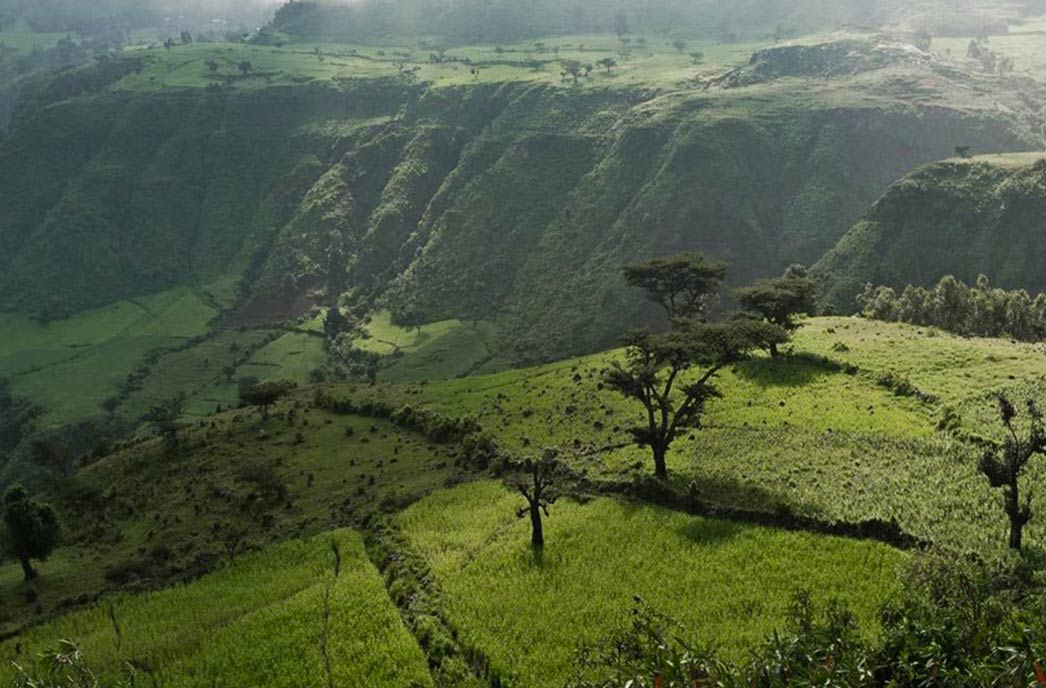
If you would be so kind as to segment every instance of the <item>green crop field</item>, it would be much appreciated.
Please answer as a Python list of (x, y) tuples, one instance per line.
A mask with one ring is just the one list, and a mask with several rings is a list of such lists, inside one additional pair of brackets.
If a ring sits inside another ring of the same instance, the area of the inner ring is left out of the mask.
[[(318, 83), (347, 78), (396, 77), (408, 69), (418, 81), (430, 83), (437, 87), (515, 81), (542, 83), (563, 83), (561, 62), (571, 60), (593, 65), (592, 73), (579, 84), (592, 87), (675, 86), (698, 77), (717, 75), (725, 67), (744, 63), (753, 51), (774, 44), (768, 40), (739, 43), (724, 43), (708, 39), (688, 41), (682, 50), (663, 38), (632, 37), (624, 44), (616, 36), (603, 34), (562, 36), (554, 36), (516, 44), (446, 47), (419, 45), (417, 41), (389, 39), (377, 45), (296, 42), (280, 47), (272, 46), (213, 43), (187, 45), (166, 49), (156, 45), (134, 47), (127, 54), (144, 58), (146, 67), (139, 73), (127, 76), (115, 86), (119, 90), (146, 91), (157, 89), (226, 86), (249, 90), (280, 84)], [(824, 35), (812, 35), (789, 41), (794, 44), (808, 44), (824, 39)], [(607, 57), (619, 64), (609, 70), (595, 65)], [(241, 71), (240, 64), (246, 61), (251, 63), (250, 72)], [(700, 52), (703, 58), (696, 64), (692, 52)]]
[[(729, 507), (771, 512), (782, 506), (825, 521), (893, 521), (911, 535), (984, 553), (1002, 553), (1005, 522), (996, 495), (977, 470), (977, 451), (935, 428), (944, 408), (955, 408), (965, 431), (995, 436), (998, 432), (990, 391), (1008, 388), (1041, 396), (1043, 389), (1032, 383), (1043, 360), (1036, 347), (997, 340), (969, 340), (907, 326), (844, 318), (809, 319), (797, 338), (792, 355), (775, 361), (761, 357), (721, 376), (722, 399), (711, 404), (704, 428), (680, 439), (669, 454), (670, 480), (707, 501)], [(38, 589), (45, 609), (109, 585), (103, 576), (113, 561), (136, 562), (152, 541), (186, 543), (177, 556), (182, 568), (190, 565), (189, 551), (221, 549), (224, 530), (210, 530), (218, 523), (252, 532), (264, 512), (274, 513), (276, 531), (259, 534), (258, 543), (287, 533), (315, 531), (377, 510), (394, 509), (461, 476), (451, 447), (441, 447), (383, 421), (336, 415), (311, 407), (312, 390), (304, 388), (262, 422), (254, 410), (231, 410), (214, 417), (196, 417), (191, 458), (166, 458), (156, 441), (117, 453), (80, 472), (77, 479), (88, 496), (114, 486), (99, 526), (108, 544), (99, 551), (75, 544), (58, 551)], [(599, 386), (600, 372), (616, 352), (535, 368), (423, 383), (327, 384), (332, 396), (427, 408), (449, 417), (473, 416), (513, 457), (533, 455), (548, 445), (562, 448), (564, 460), (596, 481), (621, 481), (651, 470), (647, 452), (630, 445), (625, 428), (638, 418), (638, 410)], [(145, 407), (139, 396), (179, 389), (178, 369), (192, 385), (196, 374), (215, 375), (234, 341), (240, 357), (242, 336), (212, 339), (185, 353), (211, 351), (209, 368), (179, 352), (157, 364), (153, 379), (127, 402), (127, 408)], [(239, 476), (246, 466), (271, 464), (288, 489), (288, 509), (272, 504), (240, 511), (251, 487)], [(18, 568), (12, 563), (0, 568), (0, 597), (13, 601), (6, 623), (18, 626), (32, 607), (19, 597)], [(281, 359), (307, 357), (312, 335), (279, 335), (251, 356), (262, 361), (274, 345)], [(236, 389), (223, 380), (192, 400), (189, 413), (211, 414), (219, 403), (227, 409)], [(885, 374), (907, 379), (934, 400), (899, 395), (881, 382)], [(1033, 520), (1028, 535), (1035, 546), (1044, 541), (1044, 525)], [(1046, 480), (1046, 468), (1032, 463), (1029, 480)], [(237, 374), (269, 370), (263, 366), (239, 366)], [(215, 495), (202, 491), (202, 481), (221, 486)], [(152, 503), (161, 494), (183, 496)]]
[[(11, 685), (14, 662), (32, 671), (37, 666), (39, 654), (61, 639), (75, 641), (95, 672), (106, 681), (121, 673), (127, 661), (143, 668), (139, 679), (169, 686), (228, 685), (262, 685), (292, 688), (326, 685), (325, 661), (329, 660), (334, 685), (377, 685), (407, 688), (431, 685), (423, 654), (404, 627), (356, 533), (343, 529), (305, 540), (292, 540), (237, 559), (217, 572), (192, 583), (152, 593), (124, 594), (38, 627), (0, 645), (0, 683)], [(334, 546), (340, 559), (336, 575)]]
[[(998, 498), (977, 469), (979, 452), (935, 429), (948, 408), (959, 411), (964, 429), (972, 433), (999, 433), (991, 392), (1009, 388), (1046, 367), (1039, 347), (996, 340), (973, 340), (906, 326), (843, 318), (810, 319), (793, 344), (795, 356), (775, 361), (760, 357), (720, 376), (723, 399), (711, 402), (703, 429), (679, 439), (668, 456), (672, 480), (717, 503), (772, 511), (780, 505), (827, 520), (858, 521), (872, 519), (895, 522), (912, 535), (986, 552), (1002, 552), (1005, 522), (1000, 517)], [(423, 385), (386, 385), (374, 390), (356, 386), (350, 396), (373, 396), (407, 405), (423, 405), (445, 414), (471, 414), (509, 451), (518, 455), (536, 454), (545, 446), (565, 447), (569, 461), (595, 478), (628, 476), (638, 465), (650, 469), (648, 452), (628, 445), (627, 426), (640, 420), (639, 409), (600, 388), (600, 373), (616, 352), (541, 367)], [(897, 394), (883, 378), (908, 379), (918, 391), (937, 399)], [(1032, 522), (1030, 531), (1035, 542), (1044, 541), (1043, 525)], [(1033, 480), (1046, 478), (1046, 467), (1031, 466)]]
[(51, 424), (57, 426), (89, 419), (100, 412), (102, 402), (114, 394), (129, 373), (137, 367), (146, 353), (155, 349), (170, 348), (206, 332), (209, 320), (218, 314), (210, 299), (191, 289), (178, 288), (148, 298), (118, 302), (110, 306), (81, 313), (65, 320), (41, 322), (16, 314), (0, 314), (0, 327), (5, 335), (0, 342), (0, 377), (9, 379), (16, 394), (49, 410)]
[(0, 44), (14, 49), (19, 52), (26, 52), (31, 51), (35, 48), (47, 48), (63, 38), (67, 34), (61, 33), (53, 33), (37, 32), (23, 22), (19, 22), (14, 25), (0, 30)]
[(603, 498), (583, 505), (564, 502), (551, 507), (545, 555), (537, 560), (529, 545), (529, 525), (513, 514), (521, 498), (495, 483), (476, 483), (435, 494), (408, 509), (400, 519), (413, 547), (426, 557), (444, 594), (447, 614), (469, 643), (487, 653), (499, 673), (514, 678), (512, 685), (556, 688), (570, 678), (573, 655), (584, 643), (596, 643), (627, 626), (636, 595), (657, 609), (676, 611), (694, 637), (735, 658), (779, 625), (794, 591), (805, 588), (822, 600), (837, 598), (846, 602), (869, 629), (874, 629), (876, 608), (893, 592), (897, 566), (904, 556), (885, 545), (786, 532), (688, 516), (649, 506), (627, 505)]

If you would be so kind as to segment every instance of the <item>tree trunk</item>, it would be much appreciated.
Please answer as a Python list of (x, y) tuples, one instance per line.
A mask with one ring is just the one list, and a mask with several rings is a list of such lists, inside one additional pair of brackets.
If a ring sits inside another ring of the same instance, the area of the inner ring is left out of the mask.
[(663, 447), (655, 445), (652, 448), (655, 466), (655, 474), (658, 479), (666, 479), (668, 475), (667, 470), (666, 458), (667, 450)]
[(775, 358), (779, 356), (778, 346), (776, 342), (769, 342), (769, 349), (771, 357)]
[(542, 548), (544, 544), (543, 529), (540, 506), (535, 503), (530, 505), (530, 515), (532, 523), (532, 546), (536, 549)]
[(19, 560), (23, 570), (24, 578), (26, 582), (34, 580), (38, 577), (38, 573), (32, 566), (28, 556), (20, 556)]
[(1020, 520), (1011, 518), (1011, 524), (1009, 540), (1009, 544), (1010, 548), (1019, 551), (1022, 549), (1022, 543), (1023, 525)]
[(1009, 548), (1019, 551), (1022, 549), (1022, 539), (1024, 522), (1020, 507), (1019, 494), (1019, 486), (1014, 479), (1008, 487), (1006, 491), (1006, 511), (1010, 519)]

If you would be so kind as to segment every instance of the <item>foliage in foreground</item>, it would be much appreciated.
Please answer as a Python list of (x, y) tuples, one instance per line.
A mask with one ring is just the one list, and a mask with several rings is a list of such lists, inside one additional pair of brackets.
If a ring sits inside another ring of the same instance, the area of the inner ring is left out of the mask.
[(882, 608), (883, 632), (878, 640), (869, 641), (862, 635), (854, 615), (836, 600), (817, 606), (808, 592), (799, 591), (790, 606), (784, 633), (774, 633), (752, 650), (746, 661), (724, 662), (713, 649), (695, 642), (685, 627), (637, 598), (629, 627), (601, 643), (580, 649), (577, 662), (577, 677), (569, 683), (569, 688), (689, 688), (703, 686), (776, 688), (786, 686), (1022, 686), (1046, 684), (1041, 662), (1046, 653), (1046, 630), (1041, 623), (1042, 593), (1020, 569), (994, 567), (974, 558), (955, 558), (939, 551), (915, 558), (906, 572), (903, 593)]

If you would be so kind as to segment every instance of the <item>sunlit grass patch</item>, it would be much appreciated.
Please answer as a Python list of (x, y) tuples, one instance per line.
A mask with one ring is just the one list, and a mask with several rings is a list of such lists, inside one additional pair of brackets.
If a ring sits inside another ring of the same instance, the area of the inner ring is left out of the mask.
[(443, 591), (447, 614), (466, 640), (488, 654), (499, 672), (518, 678), (520, 686), (561, 686), (570, 675), (573, 654), (581, 643), (597, 641), (627, 625), (636, 594), (655, 608), (678, 616), (701, 640), (719, 645), (727, 656), (739, 657), (749, 645), (779, 626), (794, 591), (804, 587), (819, 599), (842, 598), (853, 608), (869, 633), (875, 633), (876, 607), (895, 590), (895, 568), (905, 556), (886, 545), (741, 525), (725, 521), (697, 518), (651, 506), (630, 505), (603, 498), (585, 505), (557, 502), (547, 523), (545, 554), (538, 560), (530, 549), (528, 525), (514, 516), (520, 498), (497, 484), (475, 483), (432, 495), (406, 511), (401, 520), (413, 547), (427, 558)]
[[(217, 572), (191, 584), (151, 593), (117, 596), (87, 610), (75, 612), (36, 628), (0, 646), (0, 675), (10, 680), (13, 661), (33, 667), (36, 655), (61, 638), (76, 641), (94, 669), (105, 677), (115, 676), (124, 662), (132, 659), (167, 686), (228, 685), (260, 685), (291, 688), (325, 684), (325, 667), (321, 647), (325, 637), (335, 685), (430, 686), (424, 656), (403, 624), (385, 592), (381, 578), (367, 558), (358, 535), (350, 531), (338, 531), (302, 541), (290, 541), (244, 557)], [(324, 599), (329, 589), (330, 624), (324, 631)], [(332, 544), (336, 542), (341, 560), (337, 578)]]

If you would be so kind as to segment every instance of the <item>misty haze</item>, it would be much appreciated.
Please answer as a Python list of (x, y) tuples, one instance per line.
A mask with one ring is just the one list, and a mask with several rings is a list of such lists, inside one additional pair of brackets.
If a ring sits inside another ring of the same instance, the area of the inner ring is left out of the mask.
[(1046, 686), (1046, 0), (0, 0), (0, 688), (966, 688)]

